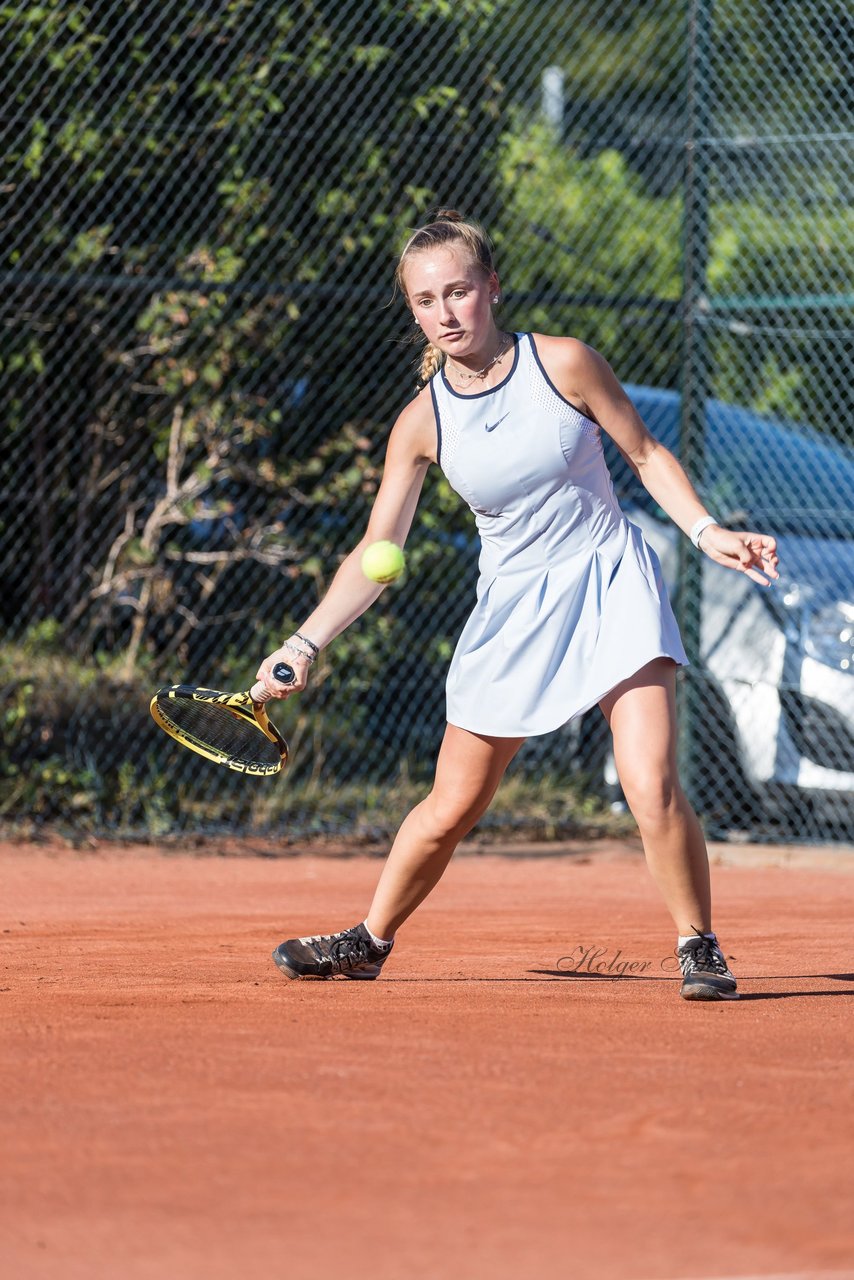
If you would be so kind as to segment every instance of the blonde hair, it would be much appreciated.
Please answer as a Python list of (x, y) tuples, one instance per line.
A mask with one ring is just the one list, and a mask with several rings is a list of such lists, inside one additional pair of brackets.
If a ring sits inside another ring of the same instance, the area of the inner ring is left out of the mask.
[[(407, 295), (404, 280), (404, 270), (410, 258), (417, 253), (443, 247), (461, 248), (468, 252), (475, 265), (488, 277), (495, 271), (492, 245), (484, 229), (475, 221), (467, 219), (454, 209), (441, 209), (432, 215), (430, 221), (411, 234), (400, 255), (395, 273), (395, 287), (406, 299)], [(426, 340), (421, 353), (418, 375), (419, 385), (423, 387), (445, 362), (444, 352)], [(417, 329), (412, 341), (418, 341), (421, 331)]]

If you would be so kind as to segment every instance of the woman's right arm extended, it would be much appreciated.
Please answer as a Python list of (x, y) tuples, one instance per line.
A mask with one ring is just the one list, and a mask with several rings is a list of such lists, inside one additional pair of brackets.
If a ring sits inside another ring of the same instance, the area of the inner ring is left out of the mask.
[[(410, 529), (429, 463), (436, 460), (436, 423), (429, 389), (425, 388), (400, 414), (390, 433), (381, 483), (364, 536), (343, 561), (319, 605), (299, 627), (297, 631), (320, 649), (326, 646), (374, 603), (385, 587), (364, 577), (360, 563), (364, 548), (377, 541), (388, 540), (402, 547)], [(268, 656), (260, 666), (257, 677), (274, 697), (284, 698), (303, 689), (306, 685), (310, 664), (291, 649), (282, 647)], [(272, 667), (281, 660), (294, 668), (296, 683), (285, 687), (271, 677)], [(304, 642), (292, 635), (291, 643), (298, 648), (306, 649)]]

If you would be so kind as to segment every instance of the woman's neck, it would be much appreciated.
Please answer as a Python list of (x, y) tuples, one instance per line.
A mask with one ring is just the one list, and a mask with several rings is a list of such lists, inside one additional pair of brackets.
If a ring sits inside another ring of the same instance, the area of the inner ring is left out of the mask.
[(458, 362), (449, 356), (446, 359), (446, 371), (457, 386), (463, 389), (484, 380), (501, 361), (513, 344), (511, 334), (496, 329), (491, 344), (486, 345), (483, 351), (469, 355)]

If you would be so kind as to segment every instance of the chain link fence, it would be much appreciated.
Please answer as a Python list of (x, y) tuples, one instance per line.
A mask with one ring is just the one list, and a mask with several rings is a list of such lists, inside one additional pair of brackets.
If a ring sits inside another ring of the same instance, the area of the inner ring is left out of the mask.
[[(577, 335), (605, 354), (654, 432), (679, 453), (714, 513), (778, 534), (784, 577), (770, 593), (701, 561), (613, 455), (618, 496), (661, 556), (694, 665), (681, 676), (684, 779), (709, 831), (773, 838), (851, 839), (854, 804), (854, 426), (852, 422), (854, 19), (848, 2), (536, 0), (280, 3), (276, 0), (95, 0), (91, 3), (3, 3), (2, 352), (2, 596), (0, 814), (7, 822), (154, 834), (211, 830), (388, 834), (429, 778), (444, 722), (444, 672), (472, 600), (477, 554), (471, 521), (437, 471), (430, 476), (408, 546), (408, 576), (323, 654), (310, 691), (277, 713), (294, 756), (286, 781), (249, 782), (179, 750), (157, 733), (145, 710), (153, 688), (184, 679), (218, 688), (248, 688), (260, 659), (307, 614), (366, 524), (390, 425), (415, 385), (412, 323), (390, 286), (397, 251), (408, 230), (440, 203), (481, 218), (496, 241), (506, 327)], [(609, 820), (621, 803), (601, 717), (596, 712), (524, 747), (484, 825), (553, 836)]]

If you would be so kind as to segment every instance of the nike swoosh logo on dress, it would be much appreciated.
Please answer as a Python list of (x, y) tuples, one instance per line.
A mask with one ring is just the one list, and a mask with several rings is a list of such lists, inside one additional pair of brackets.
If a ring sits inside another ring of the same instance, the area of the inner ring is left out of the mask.
[(508, 412), (496, 421), (493, 423), (485, 423), (485, 430), (488, 432), (495, 430), (500, 423), (504, 421), (509, 414)]

